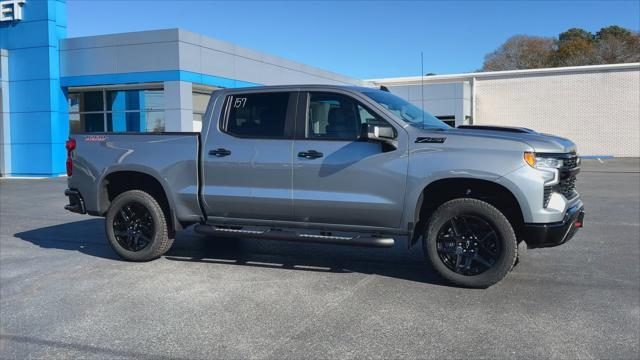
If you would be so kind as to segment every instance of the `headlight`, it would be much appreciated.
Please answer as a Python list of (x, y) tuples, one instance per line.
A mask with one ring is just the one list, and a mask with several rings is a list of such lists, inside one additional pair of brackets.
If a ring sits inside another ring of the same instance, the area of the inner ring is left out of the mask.
[(524, 158), (525, 162), (534, 168), (543, 169), (560, 169), (563, 165), (563, 160), (558, 158), (546, 157), (540, 156), (532, 152), (524, 152)]
[(559, 170), (563, 165), (563, 160), (561, 159), (541, 156), (532, 152), (525, 152), (523, 157), (525, 162), (533, 168), (540, 170), (540, 175), (544, 178), (545, 186), (555, 185), (559, 180)]

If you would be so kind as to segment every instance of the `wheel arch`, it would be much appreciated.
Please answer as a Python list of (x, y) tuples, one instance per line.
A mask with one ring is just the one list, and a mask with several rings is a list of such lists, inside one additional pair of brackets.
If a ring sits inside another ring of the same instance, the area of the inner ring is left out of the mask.
[(512, 225), (517, 238), (521, 239), (524, 222), (522, 210), (517, 199), (511, 191), (502, 185), (490, 180), (460, 177), (444, 178), (433, 181), (424, 187), (419, 196), (415, 206), (414, 219), (412, 223), (408, 245), (410, 247), (416, 244), (418, 240), (423, 233), (426, 225), (434, 211), (441, 205), (450, 200), (463, 197), (474, 198), (485, 201), (494, 206), (504, 214)]
[(149, 193), (158, 202), (164, 213), (167, 220), (168, 230), (171, 237), (175, 236), (175, 231), (183, 229), (180, 223), (177, 219), (173, 210), (174, 204), (169, 191), (163, 182), (156, 176), (152, 175), (149, 171), (126, 169), (118, 169), (105, 174), (102, 178), (98, 187), (98, 208), (101, 216), (105, 214), (114, 198), (123, 193), (130, 190), (140, 190)]

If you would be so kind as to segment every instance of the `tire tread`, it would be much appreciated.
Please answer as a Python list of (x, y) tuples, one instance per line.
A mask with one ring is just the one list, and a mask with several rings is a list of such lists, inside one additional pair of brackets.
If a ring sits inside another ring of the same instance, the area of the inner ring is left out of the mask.
[[(515, 233), (512, 226), (504, 214), (494, 206), (484, 201), (473, 198), (457, 198), (446, 202), (436, 209), (428, 223), (425, 235), (423, 237), (423, 249), (425, 253), (425, 258), (439, 274), (449, 281), (459, 286), (475, 288), (485, 288), (495, 284), (505, 277), (511, 270), (516, 262), (518, 249)], [(504, 256), (508, 256), (507, 263), (502, 264), (498, 272), (494, 273), (490, 278), (481, 274), (473, 276), (463, 276), (452, 272), (448, 269), (444, 269), (444, 265), (434, 264), (436, 260), (428, 253), (429, 242), (436, 240), (428, 238), (436, 232), (436, 237), (438, 229), (433, 229), (434, 224), (438, 224), (451, 208), (457, 208), (461, 209), (470, 208), (474, 208), (481, 212), (495, 223), (494, 226), (501, 227), (500, 231), (505, 232), (507, 236), (502, 240), (506, 242), (506, 250), (513, 249)]]
[[(160, 241), (159, 245), (154, 250), (149, 256), (145, 257), (133, 258), (124, 254), (115, 247), (111, 240), (109, 241), (111, 245), (118, 254), (127, 260), (132, 261), (150, 261), (158, 258), (167, 252), (172, 246), (174, 239), (169, 236), (166, 215), (157, 201), (152, 195), (142, 190), (129, 190), (118, 195), (112, 202), (112, 204), (119, 202), (121, 198), (128, 197), (133, 199), (137, 198), (138, 201), (150, 207), (150, 211), (154, 212), (159, 215), (158, 217), (160, 222), (156, 227), (156, 232), (154, 241)], [(105, 226), (109, 226), (108, 221), (107, 220)], [(110, 217), (107, 214), (107, 219)]]

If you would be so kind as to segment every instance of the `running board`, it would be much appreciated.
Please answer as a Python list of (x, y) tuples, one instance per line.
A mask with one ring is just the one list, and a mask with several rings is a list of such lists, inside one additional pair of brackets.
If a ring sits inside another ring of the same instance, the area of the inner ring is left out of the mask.
[(251, 238), (286, 241), (312, 243), (322, 243), (327, 244), (386, 248), (394, 246), (394, 239), (385, 237), (363, 237), (357, 236), (353, 237), (341, 236), (334, 236), (307, 234), (286, 230), (248, 230), (224, 228), (220, 228), (210, 225), (205, 225), (199, 224), (195, 226), (194, 231), (199, 234), (213, 236), (236, 237)]

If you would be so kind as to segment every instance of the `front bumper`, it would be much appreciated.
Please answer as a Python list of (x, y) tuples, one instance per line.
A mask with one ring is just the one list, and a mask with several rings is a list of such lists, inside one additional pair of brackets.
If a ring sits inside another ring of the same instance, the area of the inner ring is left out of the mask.
[(75, 189), (66, 189), (64, 193), (69, 199), (69, 204), (64, 207), (65, 209), (75, 213), (86, 214), (86, 210), (83, 198), (79, 191)]
[(564, 218), (561, 222), (544, 224), (525, 224), (523, 233), (524, 235), (524, 240), (529, 248), (533, 248), (554, 247), (565, 243), (571, 239), (579, 229), (583, 227), (584, 213), (584, 207), (576, 205), (566, 211)]

